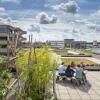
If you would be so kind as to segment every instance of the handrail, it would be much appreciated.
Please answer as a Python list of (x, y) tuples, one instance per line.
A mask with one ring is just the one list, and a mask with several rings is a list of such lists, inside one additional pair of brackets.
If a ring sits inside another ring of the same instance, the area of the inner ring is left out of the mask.
[[(7, 96), (7, 95), (9, 91), (18, 81), (18, 79), (15, 79), (8, 88), (7, 91), (6, 90), (3, 94), (3, 96)], [(18, 77), (20, 78), (23, 74), (22, 74)]]

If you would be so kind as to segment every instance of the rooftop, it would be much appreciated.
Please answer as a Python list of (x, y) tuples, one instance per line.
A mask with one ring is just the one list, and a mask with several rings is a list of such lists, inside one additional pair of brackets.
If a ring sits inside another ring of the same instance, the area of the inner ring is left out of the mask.
[(100, 100), (100, 72), (96, 72), (92, 71), (93, 72), (87, 72), (87, 76), (86, 74), (88, 82), (87, 81), (86, 85), (79, 86), (79, 87), (74, 85), (67, 81), (64, 82), (60, 81), (57, 83), (56, 84), (56, 92), (58, 100)]

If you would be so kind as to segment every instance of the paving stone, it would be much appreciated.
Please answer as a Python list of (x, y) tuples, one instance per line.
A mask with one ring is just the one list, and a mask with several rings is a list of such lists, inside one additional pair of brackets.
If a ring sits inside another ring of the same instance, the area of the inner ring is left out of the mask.
[(93, 99), (91, 100), (100, 100), (100, 96), (98, 95), (91, 95), (89, 96)]
[(87, 94), (88, 95), (84, 94), (86, 95), (81, 95), (79, 96), (83, 99), (81, 100), (91, 100), (92, 98)]
[(89, 90), (88, 93), (88, 94), (95, 95), (97, 93), (93, 90)]
[(72, 84), (68, 82), (68, 83), (66, 82), (62, 83), (64, 82), (60, 82), (56, 84), (56, 91), (58, 99), (59, 100), (100, 100), (100, 77), (99, 79), (100, 75), (100, 72), (88, 72), (87, 75), (88, 83), (85, 84), (87, 85), (83, 85), (79, 87)]
[(70, 93), (71, 100), (81, 100), (81, 97), (78, 95), (72, 95), (74, 94), (71, 95)]
[(100, 90), (93, 90), (97, 93), (96, 94), (100, 95)]
[(65, 99), (65, 100), (69, 99), (67, 100), (71, 99), (70, 96), (65, 94), (66, 95), (60, 95), (61, 99), (61, 100)]
[(76, 91), (68, 91), (69, 94), (78, 94), (78, 92)]

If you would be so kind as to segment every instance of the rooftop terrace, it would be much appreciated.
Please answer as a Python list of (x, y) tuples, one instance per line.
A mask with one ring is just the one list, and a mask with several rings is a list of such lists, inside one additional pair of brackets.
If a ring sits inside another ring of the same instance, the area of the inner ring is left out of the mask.
[(70, 83), (69, 81), (65, 81), (65, 82), (60, 81), (56, 83), (56, 89), (57, 99), (60, 100), (100, 100), (100, 72), (90, 72), (90, 70), (87, 74), (88, 83), (87, 81), (86, 85), (79, 86), (79, 87), (75, 85)]

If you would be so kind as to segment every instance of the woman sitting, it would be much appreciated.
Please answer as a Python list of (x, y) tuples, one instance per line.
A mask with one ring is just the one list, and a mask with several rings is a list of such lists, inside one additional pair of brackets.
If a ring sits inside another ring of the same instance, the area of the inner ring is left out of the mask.
[(75, 72), (76, 70), (76, 66), (75, 62), (71, 62), (70, 68)]
[(67, 77), (71, 77), (70, 78), (74, 76), (74, 70), (72, 69), (71, 68), (69, 64), (65, 72)]

